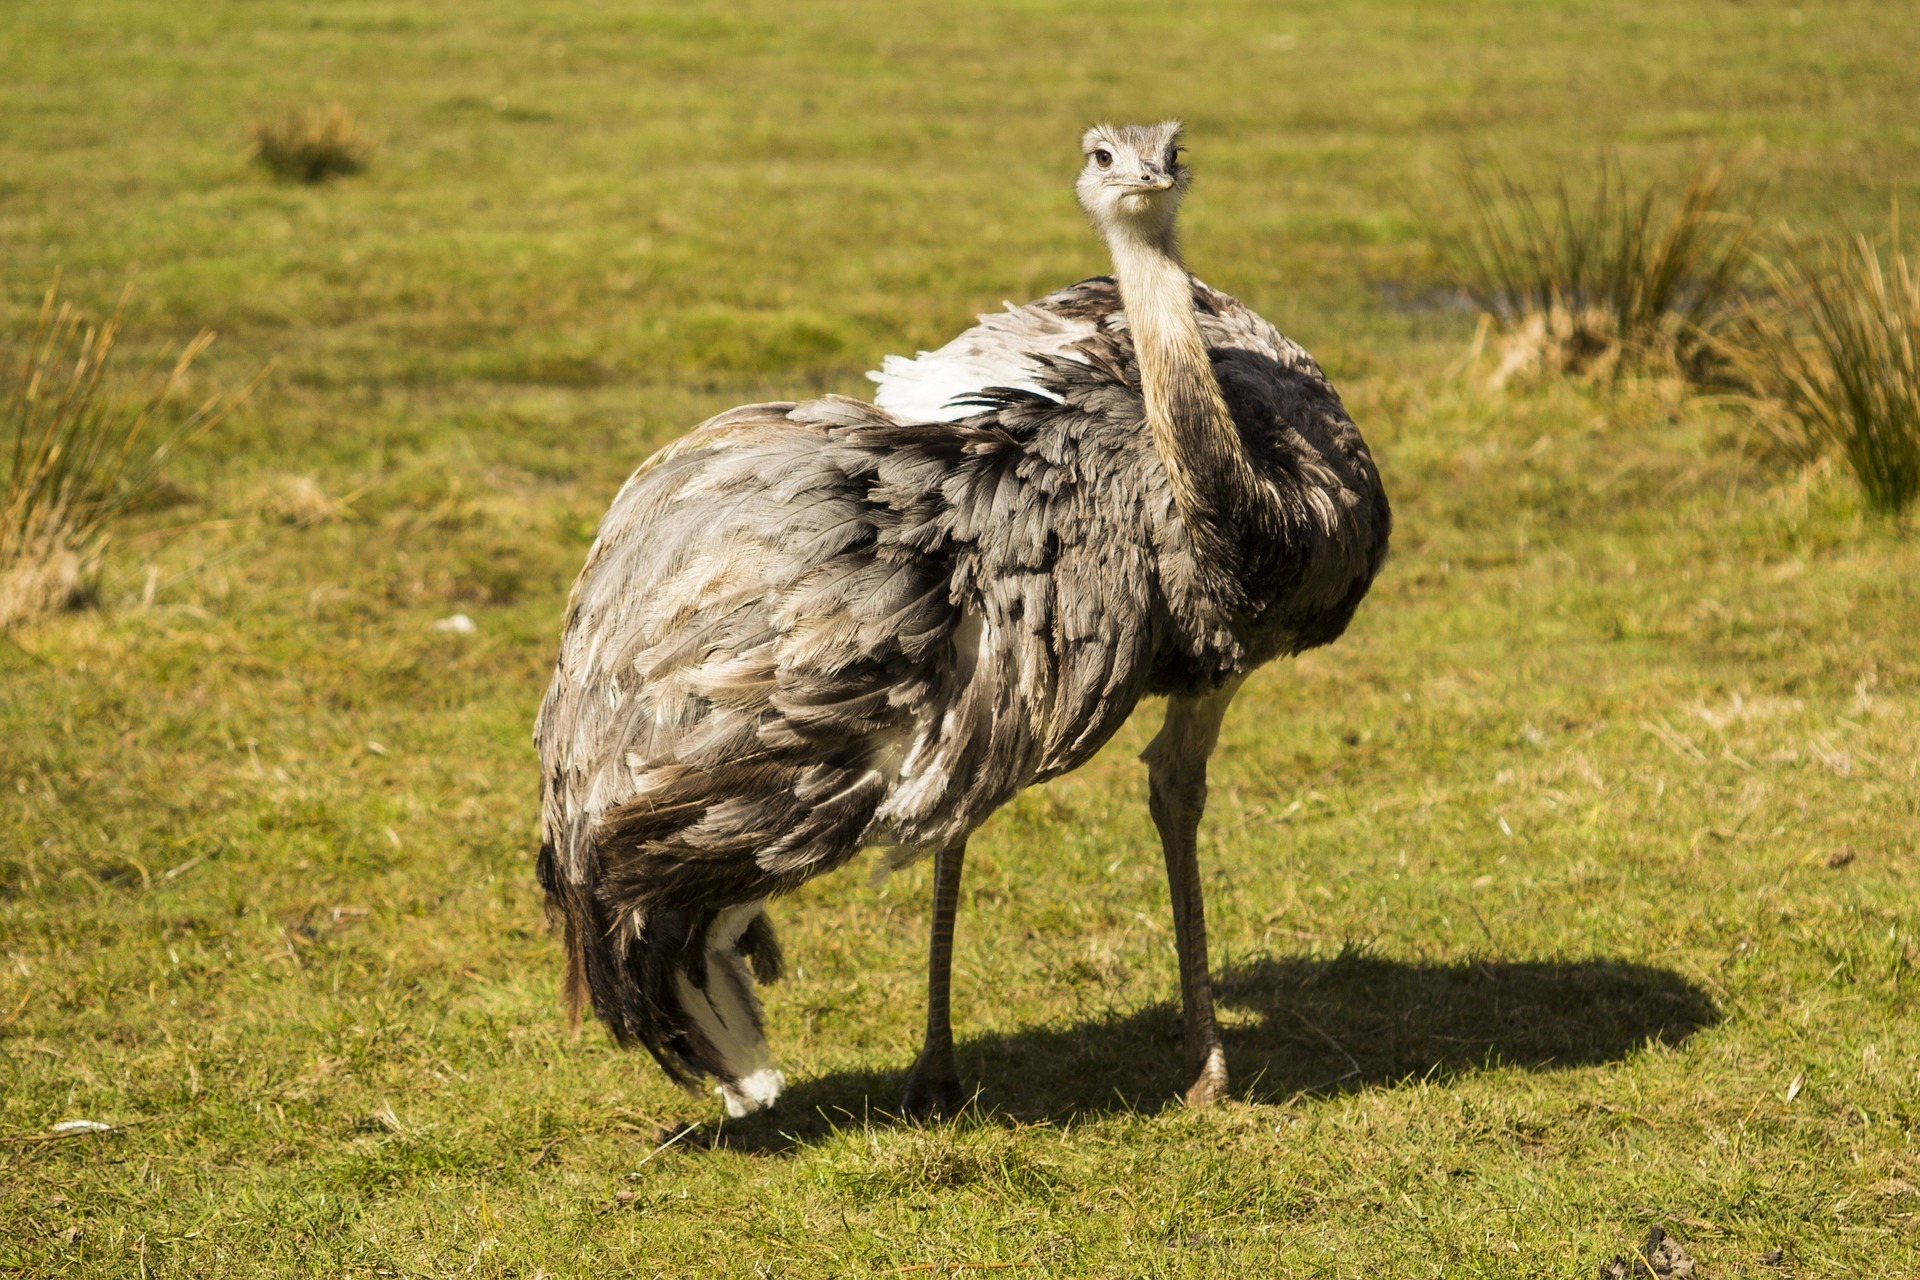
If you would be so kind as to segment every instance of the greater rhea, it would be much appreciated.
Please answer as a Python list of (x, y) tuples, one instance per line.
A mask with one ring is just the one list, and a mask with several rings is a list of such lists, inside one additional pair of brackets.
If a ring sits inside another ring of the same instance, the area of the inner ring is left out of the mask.
[(1076, 195), (1111, 252), (1116, 278), (1093, 278), (979, 324), (939, 351), (886, 361), (875, 406), (842, 397), (744, 406), (716, 416), (641, 464), (614, 500), (569, 600), (559, 660), (537, 722), (545, 835), (538, 871), (564, 932), (572, 1009), (588, 1003), (622, 1043), (640, 1043), (683, 1086), (713, 1077), (733, 1115), (772, 1106), (784, 1081), (766, 1044), (757, 989), (782, 971), (767, 901), (873, 847), (892, 866), (935, 857), (927, 1030), (901, 1105), (913, 1117), (950, 1112), (963, 1102), (948, 1015), (950, 939), (968, 835), (1023, 788), (1086, 762), (1149, 693), (1167, 695), (1165, 723), (1146, 750), (1150, 807), (1168, 866), (1183, 1007), (1187, 1101), (1221, 1098), (1229, 1079), (1211, 992), (1196, 844), (1209, 760), (1226, 708), (1248, 672), (1271, 659), (1330, 642), (1344, 631), (1385, 556), (1391, 517), (1370, 453), (1317, 364), (1258, 315), (1189, 275), (1176, 244), (1175, 215), (1188, 184), (1177, 123), (1088, 129)]

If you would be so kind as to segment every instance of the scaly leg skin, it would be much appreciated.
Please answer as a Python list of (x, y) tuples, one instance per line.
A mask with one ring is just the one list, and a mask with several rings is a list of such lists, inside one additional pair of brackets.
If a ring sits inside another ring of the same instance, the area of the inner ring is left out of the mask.
[(908, 1078), (901, 1109), (906, 1117), (918, 1121), (954, 1115), (966, 1102), (957, 1074), (950, 1021), (950, 976), (953, 930), (964, 855), (964, 844), (938, 853), (936, 860), (929, 966), (928, 1016), (924, 1046)]
[(1206, 768), (1226, 710), (1241, 682), (1237, 679), (1221, 689), (1198, 697), (1170, 697), (1163, 727), (1142, 755), (1149, 767), (1149, 808), (1162, 840), (1168, 870), (1183, 1006), (1183, 1034), (1188, 1106), (1201, 1106), (1226, 1098), (1228, 1083), (1224, 1048), (1215, 1014), (1207, 954), (1203, 893), (1197, 862), (1197, 829), (1206, 799)]

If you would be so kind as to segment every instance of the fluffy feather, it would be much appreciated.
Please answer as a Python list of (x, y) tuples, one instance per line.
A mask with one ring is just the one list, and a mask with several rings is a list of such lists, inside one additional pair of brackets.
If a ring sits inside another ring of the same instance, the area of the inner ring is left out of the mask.
[[(1072, 769), (1101, 747), (1146, 693), (1205, 690), (1276, 655), (1328, 642), (1342, 631), (1384, 554), (1388, 520), (1371, 457), (1313, 360), (1232, 299), (1195, 283), (1195, 310), (1250, 458), (1273, 497), (1269, 536), (1237, 551), (1237, 593), (1225, 597), (1202, 569), (1149, 432), (1127, 323), (1114, 282), (1100, 277), (993, 318), (941, 351), (888, 365), (878, 408), (839, 398), (729, 410), (640, 466), (610, 508), (569, 604), (560, 657), (535, 731), (544, 767), (542, 877), (566, 932), (572, 988), (624, 1040), (644, 1044), (677, 1080), (718, 1077), (732, 1107), (770, 1102), (770, 1068), (746, 971), (778, 972), (762, 902), (877, 845), (895, 862), (953, 845), (1027, 784)], [(938, 397), (948, 420), (905, 423), (897, 409)]]

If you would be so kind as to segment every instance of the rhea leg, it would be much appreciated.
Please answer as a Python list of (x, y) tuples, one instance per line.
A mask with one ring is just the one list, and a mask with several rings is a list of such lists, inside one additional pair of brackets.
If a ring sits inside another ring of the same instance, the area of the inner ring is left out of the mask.
[(1190, 1084), (1185, 1097), (1189, 1105), (1203, 1105), (1224, 1097), (1227, 1089), (1225, 1053), (1215, 1014), (1208, 964), (1203, 895), (1197, 860), (1196, 833), (1206, 796), (1206, 766), (1226, 710), (1240, 683), (1237, 679), (1221, 689), (1198, 697), (1171, 697), (1163, 727), (1142, 755), (1149, 767), (1149, 808), (1162, 840), (1168, 870), (1182, 998), (1185, 1072)]
[(957, 1074), (950, 1020), (950, 977), (953, 929), (964, 856), (964, 844), (940, 852), (936, 857), (929, 964), (928, 1014), (924, 1046), (909, 1076), (901, 1106), (904, 1114), (916, 1120), (955, 1113), (965, 1101)]

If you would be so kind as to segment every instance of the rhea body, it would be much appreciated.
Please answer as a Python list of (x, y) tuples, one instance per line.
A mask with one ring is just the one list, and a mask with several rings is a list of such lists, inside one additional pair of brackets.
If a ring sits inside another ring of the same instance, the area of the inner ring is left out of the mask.
[(1022, 788), (1073, 769), (1105, 744), (1145, 694), (1168, 695), (1166, 723), (1147, 750), (1149, 801), (1168, 865), (1182, 988), (1188, 1101), (1218, 1098), (1228, 1082), (1209, 981), (1195, 838), (1220, 719), (1245, 674), (1270, 659), (1329, 642), (1342, 633), (1384, 558), (1391, 519), (1371, 455), (1313, 360), (1240, 303), (1193, 280), (1178, 254), (1174, 217), (1188, 182), (1177, 123), (1089, 129), (1076, 194), (1111, 252), (1116, 279), (1095, 278), (982, 323), (939, 351), (887, 362), (875, 406), (839, 397), (748, 406), (719, 415), (641, 465), (614, 501), (572, 594), (557, 667), (535, 730), (543, 768), (542, 880), (566, 938), (569, 994), (686, 1085), (712, 1076), (735, 1115), (773, 1104), (783, 1081), (766, 1044), (757, 989), (782, 967), (765, 902), (873, 846), (895, 866), (929, 854), (936, 860), (927, 1034), (902, 1105), (915, 1116), (952, 1110), (962, 1100), (947, 1009), (951, 934), (967, 835)]

